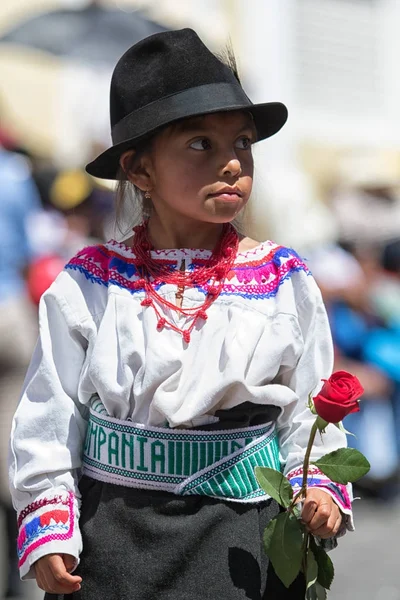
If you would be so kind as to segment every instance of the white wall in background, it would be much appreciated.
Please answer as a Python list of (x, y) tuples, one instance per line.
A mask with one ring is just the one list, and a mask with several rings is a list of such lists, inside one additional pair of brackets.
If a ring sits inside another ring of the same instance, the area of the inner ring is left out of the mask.
[(296, 100), (301, 110), (297, 124), (299, 136), (336, 144), (373, 145), (400, 144), (400, 126), (398, 118), (394, 119), (395, 107), (399, 105), (400, 98), (398, 78), (398, 64), (400, 57), (400, 47), (398, 32), (400, 21), (400, 2), (395, 0), (297, 0), (295, 4), (295, 16), (296, 24), (292, 58), (294, 65)]

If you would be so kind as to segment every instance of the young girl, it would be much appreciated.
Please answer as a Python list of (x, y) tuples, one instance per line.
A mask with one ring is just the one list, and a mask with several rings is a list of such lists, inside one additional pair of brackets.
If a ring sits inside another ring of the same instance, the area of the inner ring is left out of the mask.
[[(113, 600), (196, 600), (304, 598), (304, 580), (300, 575), (288, 590), (279, 582), (262, 549), (262, 530), (280, 508), (261, 491), (253, 474), (255, 465), (281, 468), (291, 481), (298, 479), (312, 419), (306, 400), (332, 372), (332, 348), (328, 323), (319, 292), (304, 263), (294, 251), (270, 242), (261, 243), (239, 234), (232, 224), (250, 198), (253, 176), (252, 144), (276, 133), (286, 123), (287, 111), (281, 103), (252, 104), (241, 87), (236, 72), (212, 54), (191, 29), (156, 34), (130, 48), (116, 65), (111, 86), (111, 118), (113, 145), (86, 168), (97, 177), (122, 180), (120, 189), (134, 188), (144, 203), (144, 219), (128, 240), (86, 248), (76, 255), (40, 300), (40, 338), (27, 375), (22, 398), (14, 420), (11, 444), (11, 486), (19, 524), (18, 553), (22, 578), (35, 577), (48, 599)], [(321, 476), (313, 476), (301, 516), (313, 533), (331, 542), (351, 526), (349, 491)], [(345, 444), (345, 437), (333, 426), (324, 437), (324, 448), (315, 448), (313, 459)]]

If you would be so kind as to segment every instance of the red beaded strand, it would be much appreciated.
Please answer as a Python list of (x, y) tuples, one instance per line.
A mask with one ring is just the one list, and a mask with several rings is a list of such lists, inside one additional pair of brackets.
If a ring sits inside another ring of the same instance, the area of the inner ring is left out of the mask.
[[(239, 241), (238, 234), (232, 225), (224, 224), (221, 236), (207, 263), (189, 272), (177, 270), (172, 270), (158, 261), (153, 259), (151, 255), (152, 245), (148, 236), (147, 222), (134, 228), (134, 236), (132, 248), (135, 256), (134, 263), (141, 276), (134, 284), (135, 289), (144, 289), (145, 297), (141, 304), (146, 307), (153, 307), (157, 317), (157, 330), (161, 331), (166, 326), (181, 334), (186, 343), (190, 343), (190, 335), (198, 319), (207, 320), (207, 310), (220, 294), (226, 277), (232, 268), (237, 253)], [(204, 302), (198, 307), (184, 308), (168, 301), (157, 293), (156, 287), (163, 284), (171, 284), (176, 285), (178, 289), (186, 288), (201, 287), (207, 292)], [(188, 328), (184, 330), (165, 318), (160, 312), (157, 305), (163, 306), (172, 310), (183, 316), (192, 318)]]

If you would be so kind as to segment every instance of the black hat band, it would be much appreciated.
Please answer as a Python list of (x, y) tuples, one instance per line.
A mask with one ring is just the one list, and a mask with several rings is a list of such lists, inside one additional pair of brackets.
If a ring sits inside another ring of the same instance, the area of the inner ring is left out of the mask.
[(114, 145), (124, 142), (132, 138), (138, 138), (148, 133), (150, 128), (154, 130), (164, 125), (183, 118), (208, 113), (243, 109), (253, 105), (240, 85), (236, 85), (229, 83), (213, 83), (188, 89), (155, 101), (127, 115), (112, 128), (112, 140)]

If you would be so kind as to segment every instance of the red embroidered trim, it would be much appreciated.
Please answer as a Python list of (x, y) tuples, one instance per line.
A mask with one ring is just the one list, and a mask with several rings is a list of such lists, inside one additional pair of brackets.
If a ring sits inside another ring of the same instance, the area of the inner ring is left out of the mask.
[[(296, 477), (303, 474), (304, 471), (302, 467), (293, 470), (288, 473), (286, 477), (289, 479)], [(311, 466), (308, 470), (308, 475), (319, 474), (323, 475), (322, 471), (320, 470), (315, 466)]]
[[(331, 496), (343, 511), (351, 512), (352, 507), (348, 489), (346, 485), (340, 484), (332, 481), (320, 470), (315, 466), (313, 466), (308, 469), (307, 478), (307, 485), (310, 487), (316, 487), (324, 490), (330, 494)], [(293, 486), (292, 480), (299, 477), (302, 477), (303, 473), (303, 468), (300, 467), (289, 472), (286, 477)], [(300, 484), (296, 484), (295, 488), (300, 487)]]
[[(53, 533), (37, 539), (26, 548), (18, 563), (20, 569), (32, 551), (33, 551), (40, 546), (48, 542), (56, 540), (64, 541), (72, 538), (74, 531), (74, 494), (70, 491), (68, 494), (68, 498), (62, 498), (60, 503), (68, 505), (69, 509), (69, 530), (65, 533)], [(54, 499), (50, 499), (44, 503), (46, 504), (52, 504)]]
[(33, 502), (20, 512), (17, 522), (18, 524), (18, 528), (20, 528), (23, 521), (28, 515), (43, 507), (47, 505), (60, 503), (63, 504), (68, 505), (69, 499), (65, 498), (61, 496), (56, 496), (50, 499), (44, 498), (40, 500)]

